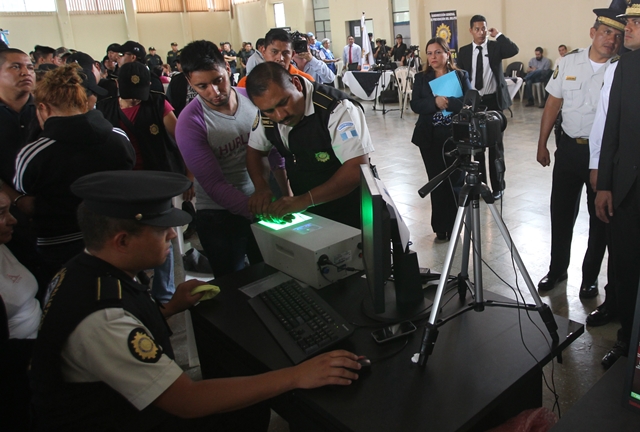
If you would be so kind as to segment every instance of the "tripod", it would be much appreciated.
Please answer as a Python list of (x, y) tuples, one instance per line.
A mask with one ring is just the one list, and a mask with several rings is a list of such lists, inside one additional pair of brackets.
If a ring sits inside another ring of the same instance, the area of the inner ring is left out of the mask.
[[(418, 193), (423, 197), (436, 187), (456, 169), (461, 166), (467, 173), (459, 198), (459, 206), (456, 216), (449, 246), (441, 274), (446, 277), (441, 277), (436, 292), (430, 316), (423, 335), (418, 363), (421, 368), (425, 366), (429, 355), (433, 352), (438, 333), (438, 328), (457, 316), (472, 310), (480, 312), (487, 306), (495, 306), (538, 311), (552, 339), (554, 345), (559, 342), (558, 327), (549, 306), (541, 300), (515, 246), (504, 222), (494, 205), (494, 199), (488, 186), (479, 180), (478, 161), (471, 161), (471, 156), (485, 151), (481, 149), (458, 146), (459, 155), (455, 162), (421, 189)], [(501, 234), (507, 244), (536, 304), (519, 304), (485, 301), (483, 296), (482, 273), (481, 238), (479, 203), (480, 196), (485, 201)], [(463, 224), (463, 219), (466, 226), (464, 237), (461, 270), (457, 278), (458, 290), (461, 301), (465, 298), (467, 288), (473, 290), (475, 299), (468, 306), (436, 323), (438, 312), (451, 267), (459, 237)], [(468, 271), (471, 239), (473, 239), (473, 260), (474, 280), (472, 284), (469, 280)]]
[[(380, 77), (378, 81), (375, 86), (376, 86), (374, 102), (373, 111), (377, 111), (377, 103), (378, 97), (380, 93), (380, 85), (383, 92), (386, 87), (386, 73), (385, 75), (386, 68), (380, 69)], [(384, 115), (388, 112), (393, 111), (399, 109), (385, 109), (385, 100), (383, 97), (382, 102), (382, 114)]]

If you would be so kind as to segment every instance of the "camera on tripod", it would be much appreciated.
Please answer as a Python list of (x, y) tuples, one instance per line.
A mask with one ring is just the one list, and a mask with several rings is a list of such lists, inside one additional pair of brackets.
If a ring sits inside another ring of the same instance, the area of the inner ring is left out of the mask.
[(478, 111), (478, 104), (480, 96), (477, 90), (471, 89), (465, 94), (464, 103), (464, 108), (457, 114), (452, 117), (452, 138), (454, 143), (458, 146), (462, 146), (477, 149), (482, 149), (497, 146), (502, 140), (502, 133), (506, 127), (506, 119), (502, 113), (497, 111)]

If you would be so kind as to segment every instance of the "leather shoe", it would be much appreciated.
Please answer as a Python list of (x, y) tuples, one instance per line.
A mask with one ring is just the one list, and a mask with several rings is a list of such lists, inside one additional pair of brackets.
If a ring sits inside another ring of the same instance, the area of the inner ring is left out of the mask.
[(450, 240), (450, 235), (452, 235), (448, 232), (436, 232), (436, 236), (438, 240), (445, 241), (446, 241)]
[(621, 356), (627, 356), (629, 349), (628, 343), (621, 341), (616, 341), (613, 347), (603, 358), (601, 362), (602, 366), (606, 369), (610, 368)]
[(540, 281), (538, 285), (538, 289), (542, 291), (546, 291), (550, 290), (554, 288), (556, 284), (569, 278), (566, 272), (556, 277), (549, 273), (544, 277)]
[(534, 102), (532, 101), (528, 101), (525, 106), (526, 107), (530, 107), (534, 106)]
[(602, 304), (589, 314), (586, 319), (586, 324), (593, 327), (602, 326), (607, 324), (612, 321), (615, 317), (615, 313), (608, 309), (605, 304)]
[(596, 297), (598, 294), (598, 284), (597, 279), (593, 284), (589, 285), (587, 285), (583, 283), (580, 288), (579, 295), (580, 299), (588, 299)]
[(494, 191), (492, 195), (493, 195), (494, 200), (498, 200), (501, 199), (504, 193), (504, 191), (502, 190), (498, 190)]

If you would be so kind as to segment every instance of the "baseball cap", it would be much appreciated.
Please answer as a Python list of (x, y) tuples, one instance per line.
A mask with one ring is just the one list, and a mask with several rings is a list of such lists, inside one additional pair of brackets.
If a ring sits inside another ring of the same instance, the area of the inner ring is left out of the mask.
[(108, 96), (108, 91), (97, 84), (95, 76), (93, 72), (93, 66), (95, 62), (92, 57), (85, 53), (81, 52), (77, 52), (70, 55), (67, 61), (67, 64), (76, 63), (83, 69), (82, 78), (83, 80), (82, 85), (86, 89), (99, 96)]
[(126, 53), (130, 53), (135, 55), (138, 61), (143, 61), (145, 56), (146, 56), (146, 52), (144, 48), (140, 43), (133, 41), (128, 41), (123, 44), (120, 47), (119, 53), (123, 54)]
[(144, 64), (137, 62), (131, 62), (121, 66), (118, 72), (118, 85), (120, 97), (124, 99), (138, 99), (144, 101), (148, 99), (150, 90), (150, 73), (148, 69)]

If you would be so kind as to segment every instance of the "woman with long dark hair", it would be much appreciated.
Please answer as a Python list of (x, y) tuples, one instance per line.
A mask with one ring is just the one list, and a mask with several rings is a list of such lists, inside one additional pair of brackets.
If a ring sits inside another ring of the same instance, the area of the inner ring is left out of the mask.
[[(412, 138), (412, 142), (419, 147), (425, 166), (427, 174), (430, 179), (444, 171), (455, 160), (444, 155), (455, 148), (451, 139), (451, 113), (458, 113), (462, 108), (463, 97), (456, 98), (436, 95), (432, 92), (429, 82), (453, 71), (461, 84), (463, 96), (470, 87), (469, 77), (466, 71), (460, 70), (454, 65), (448, 45), (444, 39), (438, 37), (430, 40), (426, 46), (427, 63), (424, 71), (416, 75), (412, 94), (411, 107), (413, 111), (419, 114)], [(460, 188), (464, 180), (462, 171), (456, 171), (439, 186), (431, 192), (431, 199), (432, 211), (431, 224), (438, 240), (448, 240), (451, 235), (457, 209), (456, 191)]]

